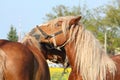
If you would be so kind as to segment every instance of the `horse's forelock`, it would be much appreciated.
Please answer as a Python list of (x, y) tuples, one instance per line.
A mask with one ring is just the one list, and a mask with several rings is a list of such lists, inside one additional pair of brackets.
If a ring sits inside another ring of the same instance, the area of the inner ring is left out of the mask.
[(68, 26), (69, 28), (69, 24), (71, 20), (72, 19), (76, 16), (67, 16), (65, 17), (61, 17), (54, 20), (56, 20), (54, 24), (59, 21), (62, 21), (62, 25), (60, 26), (62, 26), (62, 30), (65, 36), (66, 34)]

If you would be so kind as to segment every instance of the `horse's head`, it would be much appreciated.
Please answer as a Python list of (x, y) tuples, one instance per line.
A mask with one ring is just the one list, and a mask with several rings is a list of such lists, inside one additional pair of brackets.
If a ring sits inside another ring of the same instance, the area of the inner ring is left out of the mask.
[(32, 29), (29, 33), (29, 35), (34, 37), (37, 41), (40, 41), (41, 36), (42, 37), (46, 37), (48, 35), (44, 33), (39, 27), (39, 26), (47, 26), (47, 24), (43, 24), (45, 25), (40, 25), (38, 26), (37, 24), (36, 27)]
[(38, 50), (42, 51), (42, 53), (46, 59), (47, 59), (55, 63), (64, 63), (66, 56), (64, 49), (65, 48), (61, 48), (61, 50), (60, 50), (53, 48), (53, 45), (48, 43), (44, 43), (40, 42), (40, 39), (38, 39), (42, 36), (38, 31), (37, 33), (37, 29), (35, 28), (31, 31), (33, 32), (31, 32), (24, 37), (22, 41), (22, 43), (26, 45), (27, 42), (28, 44), (28, 40), (32, 41), (30, 42), (34, 44), (31, 45), (37, 47)]
[(54, 46), (60, 46), (64, 44), (68, 39), (70, 35), (70, 29), (76, 27), (74, 26), (78, 25), (79, 21), (81, 18), (81, 16), (76, 16), (78, 17), (74, 16), (68, 16), (64, 17), (60, 17), (55, 19), (48, 22), (46, 26), (44, 25), (45, 26), (41, 26), (37, 27), (41, 30), (41, 33), (45, 36), (41, 38), (41, 42), (50, 43), (54, 44)]

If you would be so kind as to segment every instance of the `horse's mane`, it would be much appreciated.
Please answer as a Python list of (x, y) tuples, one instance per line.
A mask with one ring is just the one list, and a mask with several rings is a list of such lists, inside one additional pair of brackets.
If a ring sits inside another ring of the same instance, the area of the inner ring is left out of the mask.
[(76, 64), (78, 71), (80, 68), (81, 75), (83, 76), (83, 80), (98, 80), (96, 79), (100, 78), (100, 80), (106, 80), (106, 75), (108, 70), (114, 77), (115, 74), (116, 66), (112, 59), (105, 53), (105, 50), (104, 50), (99, 42), (90, 31), (83, 29), (80, 28), (84, 28), (82, 25), (78, 27), (81, 29), (78, 30), (78, 34), (76, 40), (77, 38), (76, 43), (76, 58), (75, 62), (76, 60)]
[(38, 42), (35, 38), (36, 37), (31, 36), (29, 33), (25, 35), (21, 42), (24, 44), (26, 44), (27, 40), (29, 40), (30, 39), (36, 48), (40, 50), (39, 46), (40, 46)]
[[(80, 73), (82, 76), (83, 80), (106, 80), (106, 75), (108, 70), (109, 72), (114, 77), (116, 69), (116, 66), (113, 60), (107, 55), (99, 42), (90, 31), (86, 30), (85, 30), (84, 26), (82, 26), (79, 22), (78, 25), (72, 25), (70, 31), (70, 36), (68, 40), (71, 41), (75, 41), (75, 49), (76, 55), (75, 64), (77, 68), (77, 72), (81, 72)], [(64, 33), (66, 33), (68, 24), (70, 20), (71, 19), (62, 18), (58, 18), (54, 21), (60, 21), (58, 20), (63, 19), (62, 28)], [(72, 18), (71, 16), (70, 18)], [(54, 26), (54, 23), (53, 24)]]

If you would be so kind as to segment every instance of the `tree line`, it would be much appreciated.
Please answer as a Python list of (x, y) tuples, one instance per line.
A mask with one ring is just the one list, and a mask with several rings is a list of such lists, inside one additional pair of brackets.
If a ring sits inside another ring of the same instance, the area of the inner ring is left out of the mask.
[[(66, 16), (71, 15), (76, 16), (80, 15), (82, 16), (82, 20), (81, 21), (87, 29), (93, 32), (96, 37), (101, 43), (102, 44), (104, 45), (105, 43), (105, 38), (106, 36), (106, 41), (107, 51), (108, 53), (113, 55), (114, 53), (115, 55), (116, 50), (119, 51), (120, 51), (120, 4), (115, 5), (113, 4), (110, 5), (100, 6), (96, 8), (92, 9), (90, 9), (86, 6), (85, 5), (83, 6), (80, 5), (76, 6), (70, 7), (63, 5), (59, 5), (55, 7), (53, 7), (51, 12), (47, 13), (44, 19), (46, 20), (44, 21), (48, 21), (55, 18), (62, 16)], [(11, 27), (11, 30), (8, 35), (8, 39), (11, 40), (11, 38), (15, 41), (17, 41), (18, 37), (19, 36), (13, 35), (16, 37), (12, 37), (11, 35), (16, 34), (15, 30), (14, 30)], [(114, 3), (118, 3), (116, 2), (120, 0), (116, 0), (115, 2), (114, 0)], [(13, 31), (12, 33), (12, 29)]]

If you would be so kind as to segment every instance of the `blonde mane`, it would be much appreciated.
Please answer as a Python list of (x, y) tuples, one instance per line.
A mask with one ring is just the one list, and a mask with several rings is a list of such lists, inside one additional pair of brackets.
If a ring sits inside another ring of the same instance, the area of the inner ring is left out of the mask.
[[(111, 74), (114, 79), (115, 72), (116, 70), (116, 66), (113, 60), (107, 55), (99, 42), (90, 31), (86, 30), (85, 30), (84, 26), (82, 26), (79, 22), (78, 25), (72, 25), (70, 31), (69, 30), (70, 35), (68, 40), (71, 41), (75, 41), (75, 50), (76, 54), (74, 55), (76, 55), (75, 64), (77, 68), (77, 72), (81, 72), (80, 73), (82, 76), (83, 80), (106, 80), (106, 75), (108, 70), (110, 74)], [(62, 28), (63, 31), (66, 35), (67, 29), (67, 27), (69, 22), (72, 17), (68, 18), (70, 19), (64, 18), (56, 19), (56, 21), (55, 22), (61, 19), (63, 19)]]
[(36, 37), (34, 37), (29, 34), (25, 35), (26, 36), (22, 39), (21, 43), (26, 44), (27, 40), (29, 40), (30, 39), (34, 45), (38, 50), (40, 50), (39, 43), (35, 38)]
[[(96, 79), (102, 80), (106, 80), (106, 75), (108, 70), (114, 77), (114, 74), (115, 76), (116, 66), (112, 59), (107, 55), (99, 42), (90, 31), (86, 30), (79, 29), (77, 38), (75, 39), (77, 39), (76, 42), (76, 58), (75, 62), (76, 60), (76, 64), (78, 71), (80, 68), (80, 72), (83, 78), (83, 80), (98, 80)], [(83, 28), (85, 27), (81, 26), (79, 27)]]

